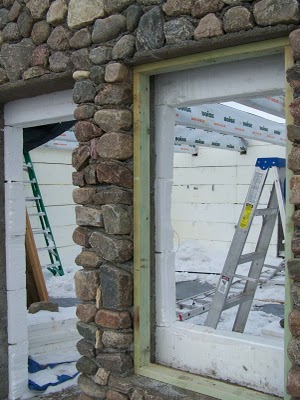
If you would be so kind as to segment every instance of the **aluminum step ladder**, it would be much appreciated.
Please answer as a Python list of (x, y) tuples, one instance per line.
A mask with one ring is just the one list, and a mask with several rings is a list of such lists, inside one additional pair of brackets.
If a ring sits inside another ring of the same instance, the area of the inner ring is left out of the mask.
[(32, 213), (28, 213), (29, 217), (33, 217), (37, 216), (40, 222), (41, 228), (33, 228), (32, 231), (34, 235), (43, 235), (44, 237), (46, 246), (37, 248), (38, 252), (47, 251), (49, 256), (50, 261), (49, 264), (43, 265), (42, 264), (42, 268), (48, 269), (54, 276), (57, 275), (64, 276), (64, 271), (59, 254), (54, 238), (50, 224), (40, 190), (38, 182), (36, 176), (31, 158), (29, 153), (24, 153), (24, 169), (28, 174), (29, 180), (23, 183), (30, 183), (33, 195), (34, 196), (25, 198), (26, 202), (31, 202), (35, 204), (36, 208), (36, 212)]
[[(217, 328), (220, 317), (223, 311), (238, 305), (238, 309), (232, 331), (243, 333), (247, 320), (264, 265), (265, 258), (268, 250), (278, 214), (279, 212), (282, 222), (282, 226), (285, 227), (285, 202), (284, 198), (285, 170), (285, 159), (277, 158), (259, 158), (256, 163), (254, 173), (235, 233), (214, 295), (208, 313), (204, 326)], [(255, 251), (247, 254), (243, 254), (244, 247), (252, 224), (254, 216), (262, 216), (263, 220), (261, 229)], [(263, 209), (258, 209), (259, 201), (270, 169), (273, 172), (274, 180), (267, 207)], [(229, 295), (230, 290), (236, 279), (246, 282), (243, 291), (234, 297)], [(250, 262), (252, 262), (247, 277), (236, 273), (238, 266)]]

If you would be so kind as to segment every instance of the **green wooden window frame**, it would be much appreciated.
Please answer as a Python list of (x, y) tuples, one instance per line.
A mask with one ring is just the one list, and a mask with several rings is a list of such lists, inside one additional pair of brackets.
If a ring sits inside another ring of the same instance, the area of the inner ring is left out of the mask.
[[(150, 195), (151, 184), (150, 177), (151, 162), (150, 151), (150, 77), (158, 74), (194, 68), (212, 64), (244, 59), (279, 53), (284, 54), (286, 69), (294, 64), (288, 38), (281, 38), (222, 49), (141, 65), (134, 68), (134, 355), (135, 373), (144, 376), (196, 392), (223, 400), (269, 400), (278, 398), (245, 388), (159, 365), (151, 362), (151, 311), (150, 298), (151, 280), (150, 274), (151, 256), (151, 228)], [(293, 227), (290, 216), (295, 208), (287, 203), (286, 252), (286, 259), (292, 259), (291, 242)], [(290, 290), (290, 281), (286, 278), (286, 303), (285, 307), (286, 319), (291, 309)], [(286, 105), (290, 104), (293, 100), (291, 87), (286, 83)], [(290, 334), (286, 323), (285, 334), (285, 347), (290, 339)], [(293, 122), (287, 106), (286, 119), (288, 124)], [(286, 356), (285, 359), (285, 367), (286, 375), (291, 365)], [(287, 155), (291, 150), (291, 142), (287, 143)], [(291, 171), (287, 170), (287, 183), (291, 177)], [(286, 393), (284, 399), (287, 400), (291, 398)]]

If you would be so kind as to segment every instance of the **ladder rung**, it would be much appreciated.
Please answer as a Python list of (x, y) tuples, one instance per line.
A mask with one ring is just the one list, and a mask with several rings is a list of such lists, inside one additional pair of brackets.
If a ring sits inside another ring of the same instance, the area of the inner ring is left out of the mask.
[(33, 228), (32, 230), (33, 234), (46, 234), (46, 235), (50, 233), (50, 229), (43, 229)]
[(278, 271), (280, 271), (284, 270), (285, 266), (284, 263), (282, 266), (281, 264), (277, 266), (266, 264), (264, 264), (264, 268), (274, 269)]
[(36, 183), (36, 180), (34, 179), (32, 180), (24, 180), (23, 183), (26, 184), (31, 184)]
[(39, 212), (37, 213), (33, 213), (27, 214), (30, 216), (45, 216), (45, 213), (43, 212)]
[(274, 215), (278, 213), (278, 209), (276, 208), (265, 208), (263, 209), (257, 209), (254, 213), (255, 216), (259, 216)]
[(42, 268), (50, 268), (56, 266), (60, 266), (61, 265), (60, 262), (53, 262), (55, 263), (43, 265)]
[(37, 196), (33, 197), (26, 197), (25, 200), (28, 201), (34, 201), (39, 200), (42, 198), (40, 196)]
[(250, 262), (251, 261), (257, 260), (263, 258), (265, 255), (263, 253), (257, 252), (253, 252), (251, 253), (245, 254), (241, 255), (241, 256), (238, 262), (238, 265)]
[(49, 246), (45, 247), (37, 248), (38, 251), (42, 251), (49, 250), (50, 251), (56, 249), (56, 247), (54, 246)]
[(233, 276), (242, 280), (245, 280), (253, 282), (258, 282), (258, 280), (253, 278), (251, 278), (247, 276), (243, 276), (238, 274), (234, 274)]
[(253, 291), (252, 294), (248, 292), (249, 293), (242, 293), (239, 295), (233, 296), (232, 298), (228, 298), (224, 304), (223, 311), (233, 307), (242, 303), (249, 300), (252, 300), (254, 295), (255, 291)]

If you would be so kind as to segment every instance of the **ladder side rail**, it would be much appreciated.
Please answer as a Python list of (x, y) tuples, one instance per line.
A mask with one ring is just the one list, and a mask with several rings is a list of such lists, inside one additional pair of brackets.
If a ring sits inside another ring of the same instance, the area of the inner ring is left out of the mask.
[(259, 167), (255, 167), (255, 171), (245, 201), (233, 239), (231, 243), (227, 257), (216, 290), (211, 306), (204, 324), (206, 326), (211, 327), (216, 329), (227, 297), (234, 278), (234, 274), (242, 254), (250, 229), (254, 214), (259, 202), (263, 189), (269, 170), (267, 169), (264, 170)]
[(285, 169), (283, 168), (274, 168), (273, 166), (272, 170), (274, 178), (274, 182), (276, 190), (280, 215), (281, 220), (283, 229), (284, 239), (285, 237), (286, 216), (285, 214), (285, 201), (283, 193), (284, 189), (285, 173)]
[[(248, 276), (253, 279), (246, 282), (245, 287), (243, 292), (251, 294), (250, 298), (248, 301), (241, 303), (238, 309), (233, 327), (233, 331), (242, 333), (245, 328), (250, 310), (252, 305), (259, 279), (263, 268), (265, 259), (269, 246), (274, 229), (278, 213), (275, 215), (270, 215), (263, 217), (263, 221), (256, 248), (256, 251), (264, 254), (264, 257), (258, 260), (252, 261)], [(274, 182), (272, 189), (271, 195), (268, 204), (268, 208), (278, 208), (278, 202), (277, 195)]]

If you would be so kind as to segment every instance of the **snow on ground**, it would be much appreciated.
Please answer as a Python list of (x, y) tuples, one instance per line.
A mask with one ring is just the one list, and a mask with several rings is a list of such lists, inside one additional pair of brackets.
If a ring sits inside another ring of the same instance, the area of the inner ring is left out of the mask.
[(44, 273), (45, 278), (49, 296), (55, 298), (76, 298), (75, 289), (74, 278), (75, 272), (82, 268), (75, 265), (64, 267), (65, 274), (62, 276), (54, 276), (50, 271), (46, 270)]

